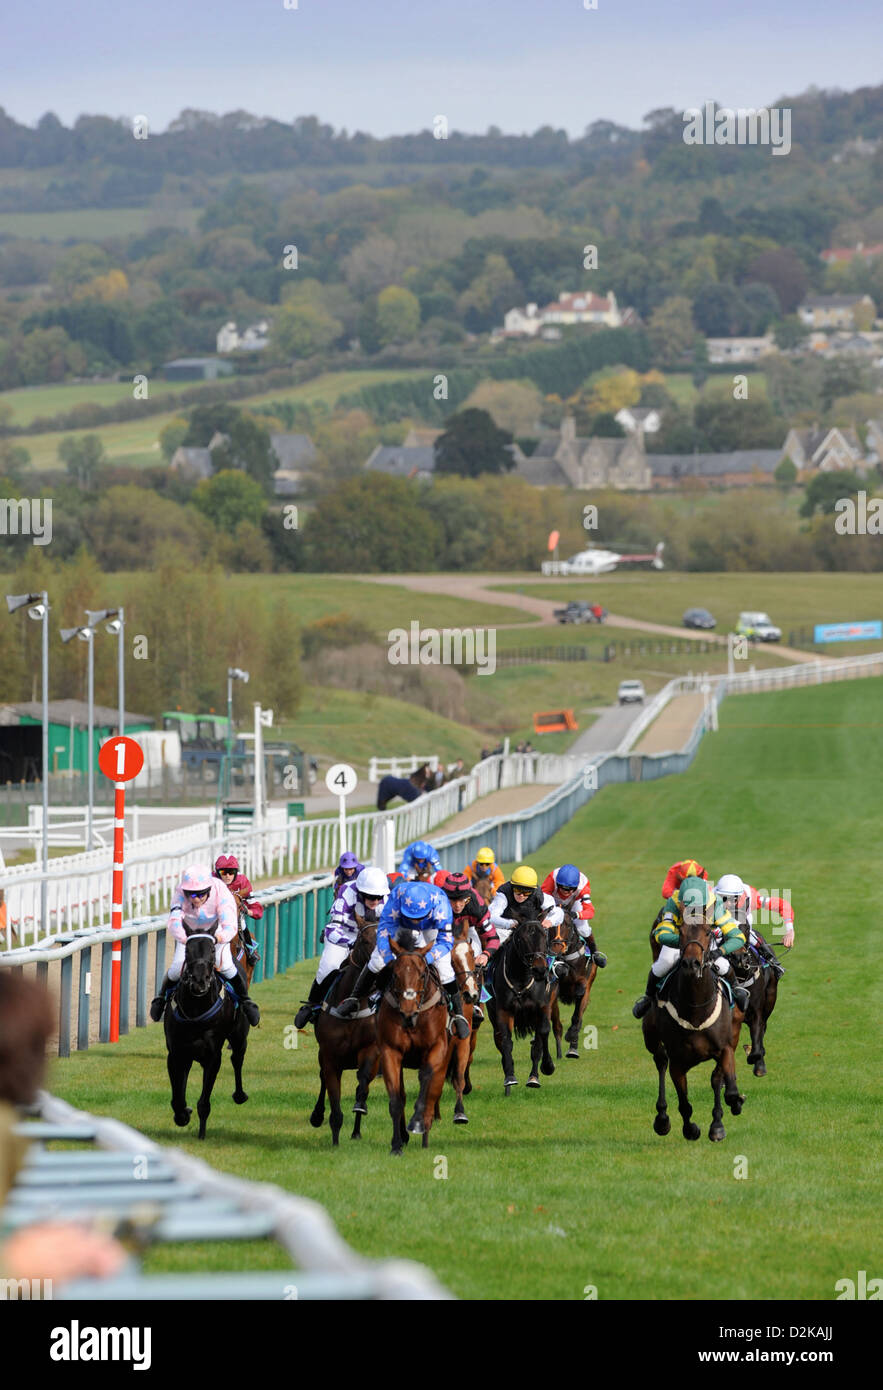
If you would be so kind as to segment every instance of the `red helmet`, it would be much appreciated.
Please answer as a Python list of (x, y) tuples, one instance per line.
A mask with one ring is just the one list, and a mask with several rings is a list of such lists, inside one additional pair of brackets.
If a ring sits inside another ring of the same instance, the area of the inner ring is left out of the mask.
[(232, 869), (238, 873), (239, 869), (238, 859), (231, 855), (230, 856), (220, 855), (215, 863), (215, 872), (218, 873), (223, 869)]
[(466, 874), (461, 872), (447, 872), (442, 875), (441, 883), (438, 875), (435, 880), (450, 899), (467, 898), (471, 893), (471, 883)]
[(437, 886), (444, 888), (445, 883), (449, 876), (449, 870), (441, 869), (433, 876), (433, 883)]

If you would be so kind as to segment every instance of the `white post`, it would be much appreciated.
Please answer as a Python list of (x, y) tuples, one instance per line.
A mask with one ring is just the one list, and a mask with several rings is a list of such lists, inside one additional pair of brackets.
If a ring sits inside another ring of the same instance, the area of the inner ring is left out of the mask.
[(263, 744), (261, 714), (261, 707), (259, 703), (254, 703), (254, 827), (256, 831), (262, 827), (263, 809)]
[(88, 649), (88, 799), (86, 837), (86, 850), (91, 851), (93, 847), (94, 768), (94, 644), (95, 628), (86, 628)]
[(727, 638), (728, 668), (728, 677), (734, 676), (734, 653), (733, 646), (735, 635), (734, 633), (728, 633)]

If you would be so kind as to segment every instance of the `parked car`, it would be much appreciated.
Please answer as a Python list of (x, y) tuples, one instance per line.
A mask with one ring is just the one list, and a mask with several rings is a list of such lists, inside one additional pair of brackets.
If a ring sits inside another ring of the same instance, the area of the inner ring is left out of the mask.
[(634, 702), (643, 703), (645, 696), (645, 690), (641, 681), (637, 680), (627, 680), (620, 683), (618, 690), (618, 703), (621, 705)]
[(706, 608), (690, 608), (684, 613), (682, 621), (684, 627), (693, 629), (710, 630), (716, 626), (716, 620)]
[(781, 629), (775, 626), (767, 614), (759, 611), (748, 611), (740, 613), (735, 632), (758, 642), (777, 642), (781, 640), (782, 634)]
[(593, 604), (583, 600), (570, 601), (564, 608), (554, 610), (554, 615), (559, 623), (580, 623), (603, 622), (607, 615), (607, 611), (598, 604)]

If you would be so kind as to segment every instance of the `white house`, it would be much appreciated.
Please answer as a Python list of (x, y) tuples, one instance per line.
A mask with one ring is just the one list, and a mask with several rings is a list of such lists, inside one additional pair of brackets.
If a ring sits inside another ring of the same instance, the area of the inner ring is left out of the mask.
[(740, 363), (754, 362), (776, 349), (773, 336), (769, 334), (761, 337), (706, 338), (709, 363), (716, 364), (733, 362)]
[(268, 345), (269, 324), (267, 320), (261, 320), (246, 327), (240, 336), (235, 321), (229, 321), (222, 326), (216, 337), (216, 347), (219, 354), (241, 351), (260, 351)]
[(544, 306), (539, 315), (543, 324), (559, 324), (564, 325), (598, 323), (610, 327), (621, 327), (621, 315), (616, 303), (615, 294), (609, 290), (606, 295), (602, 297), (590, 292), (569, 293), (565, 292), (559, 294), (558, 300)]

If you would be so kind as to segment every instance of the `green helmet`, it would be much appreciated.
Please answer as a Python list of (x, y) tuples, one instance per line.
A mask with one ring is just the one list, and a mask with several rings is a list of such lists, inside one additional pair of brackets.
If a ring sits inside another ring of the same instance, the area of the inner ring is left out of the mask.
[(705, 880), (695, 876), (691, 876), (684, 879), (679, 890), (679, 899), (683, 918), (687, 921), (688, 915), (700, 914), (704, 917), (711, 899), (712, 892), (711, 885)]

